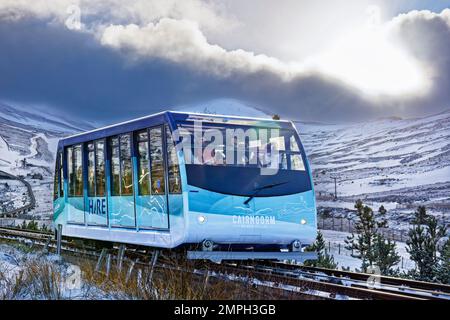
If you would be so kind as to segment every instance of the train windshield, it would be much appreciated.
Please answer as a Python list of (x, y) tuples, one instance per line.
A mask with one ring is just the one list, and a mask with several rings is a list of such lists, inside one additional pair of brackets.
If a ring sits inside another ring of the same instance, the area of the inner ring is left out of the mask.
[(291, 128), (282, 128), (265, 126), (240, 120), (234, 120), (233, 122), (179, 121), (175, 139), (183, 151), (186, 167), (187, 181), (189, 185), (216, 192), (244, 196), (271, 196), (292, 194), (311, 190), (310, 179), (306, 164), (306, 157), (296, 131)]

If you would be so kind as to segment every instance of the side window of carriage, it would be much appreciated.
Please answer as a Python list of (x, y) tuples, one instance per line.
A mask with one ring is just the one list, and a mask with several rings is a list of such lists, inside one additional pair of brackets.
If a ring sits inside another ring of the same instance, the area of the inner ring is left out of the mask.
[(138, 157), (138, 189), (139, 195), (150, 195), (150, 164), (149, 147), (148, 130), (147, 129), (140, 131), (136, 132), (137, 153)]
[(168, 190), (172, 194), (177, 194), (181, 193), (181, 183), (180, 172), (176, 150), (169, 128), (166, 126), (158, 126), (151, 128), (136, 132), (136, 137), (138, 161), (138, 177), (139, 195), (151, 195), (165, 194), (165, 170), (164, 143), (165, 141), (167, 152)]
[(54, 185), (53, 196), (53, 200), (56, 200), (59, 196), (58, 191), (59, 193), (60, 177), (60, 173), (59, 175), (60, 169), (59, 171), (60, 166), (60, 162), (59, 160), (60, 156), (60, 152), (58, 152), (56, 158), (55, 164), (54, 179)]
[(83, 172), (82, 149), (82, 144), (71, 146), (66, 148), (67, 169), (68, 175), (68, 197), (83, 197)]
[(64, 197), (64, 164), (63, 153), (61, 152), (58, 153), (59, 167), (59, 195), (60, 197)]
[(105, 169), (105, 143), (103, 139), (101, 140), (93, 141), (86, 144), (87, 159), (88, 187), (88, 197), (104, 197), (106, 188)]
[(131, 135), (129, 133), (109, 138), (109, 143), (111, 158), (111, 167), (112, 189), (112, 196), (129, 196), (133, 195), (133, 177), (132, 170), (131, 147)]
[(176, 149), (169, 127), (165, 124), (166, 139), (167, 157), (168, 173), (168, 177), (169, 193), (174, 194), (179, 194), (182, 192), (181, 185), (180, 170), (179, 166), (177, 153)]
[(149, 140), (150, 162), (151, 167), (150, 172), (151, 190), (151, 194), (156, 195), (161, 194), (165, 194), (165, 167), (163, 145), (163, 133), (162, 128), (163, 127), (160, 126), (149, 129)]

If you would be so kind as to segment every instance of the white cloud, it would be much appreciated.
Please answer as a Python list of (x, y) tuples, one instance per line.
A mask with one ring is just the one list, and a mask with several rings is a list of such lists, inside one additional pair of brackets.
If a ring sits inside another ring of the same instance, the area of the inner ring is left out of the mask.
[(210, 44), (196, 22), (185, 20), (179, 20), (164, 18), (156, 23), (150, 23), (143, 27), (133, 24), (125, 25), (112, 25), (104, 29), (100, 40), (103, 45), (118, 49), (123, 49), (136, 58), (145, 58), (145, 57), (166, 59), (172, 62), (186, 64), (196, 70), (207, 71), (219, 76), (230, 76), (234, 71), (245, 72), (269, 71), (277, 74), (286, 79), (295, 74), (295, 67), (286, 64), (274, 58), (263, 55), (258, 55), (241, 49), (228, 51), (217, 45)]
[(405, 32), (405, 26), (438, 20), (446, 24), (448, 33), (450, 29), (450, 10), (445, 10), (441, 13), (434, 13), (427, 11), (415, 11), (400, 15), (385, 23), (380, 20), (380, 11), (375, 7), (370, 7), (368, 21), (379, 26), (366, 26), (352, 33), (344, 34), (342, 38), (331, 44), (324, 53), (305, 61), (288, 62), (263, 54), (256, 54), (249, 50), (235, 49), (226, 49), (223, 45), (211, 43), (207, 36), (210, 32), (229, 32), (229, 27), (236, 23), (224, 9), (210, 1), (194, 0), (155, 0), (151, 1), (139, 0), (62, 0), (50, 2), (45, 0), (0, 0), (0, 19), (21, 19), (31, 15), (43, 19), (51, 19), (64, 23), (68, 17), (67, 8), (74, 4), (80, 6), (83, 30), (92, 33), (102, 46), (121, 51), (129, 58), (135, 61), (158, 58), (189, 67), (193, 70), (222, 77), (263, 72), (273, 75), (286, 82), (309, 76), (323, 77), (327, 75), (333, 81), (342, 81), (347, 89), (382, 96), (387, 95), (396, 96), (425, 94), (433, 79), (429, 70), (433, 60), (421, 61), (410, 49), (416, 45), (415, 40), (416, 34), (406, 40), (402, 39)]
[[(175, 0), (59, 0), (55, 1), (41, 0), (0, 0), (0, 17), (10, 19), (19, 19), (28, 16), (33, 16), (44, 19), (52, 18), (62, 22), (69, 17), (68, 8), (75, 5), (79, 7), (83, 18), (89, 20), (91, 17), (102, 23), (134, 23), (140, 25), (147, 25), (148, 23), (157, 21), (162, 18), (185, 19), (196, 21), (203, 30), (217, 32), (221, 31), (226, 25), (228, 29), (236, 25), (236, 21), (227, 16), (222, 7), (218, 4), (210, 1), (194, 0), (185, 0), (181, 1)], [(97, 21), (93, 21), (94, 26)]]

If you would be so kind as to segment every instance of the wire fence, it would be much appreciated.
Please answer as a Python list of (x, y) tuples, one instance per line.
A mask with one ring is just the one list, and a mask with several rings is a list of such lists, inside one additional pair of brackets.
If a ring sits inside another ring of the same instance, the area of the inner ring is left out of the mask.
[(17, 224), (16, 223), (15, 219), (7, 218), (0, 218), (0, 227), (13, 227)]
[[(326, 248), (327, 252), (334, 256), (339, 262), (339, 256), (343, 256), (350, 257), (356, 259), (355, 255), (357, 253), (352, 250), (347, 249), (345, 244), (341, 243), (331, 242), (333, 241), (327, 241), (326, 244)], [(401, 255), (399, 263), (395, 266), (403, 270), (415, 269), (415, 263), (409, 259)]]
[[(318, 215), (318, 228), (324, 230), (330, 230), (351, 233), (356, 233), (356, 230), (354, 221), (348, 218), (336, 217), (325, 217)], [(378, 232), (383, 235), (387, 239), (397, 241), (404, 242), (408, 239), (408, 235), (409, 229), (379, 228)], [(442, 226), (448, 226), (448, 222), (444, 216), (438, 220)]]

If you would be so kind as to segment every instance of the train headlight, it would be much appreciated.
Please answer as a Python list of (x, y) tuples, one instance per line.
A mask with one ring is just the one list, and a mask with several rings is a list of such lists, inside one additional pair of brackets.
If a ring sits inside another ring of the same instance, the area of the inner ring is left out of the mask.
[(300, 219), (302, 220), (300, 221), (302, 225), (304, 225), (308, 222), (304, 219)]
[(205, 223), (207, 219), (206, 218), (205, 216), (201, 215), (199, 217), (198, 215), (198, 219), (197, 217), (199, 223), (201, 224)]

